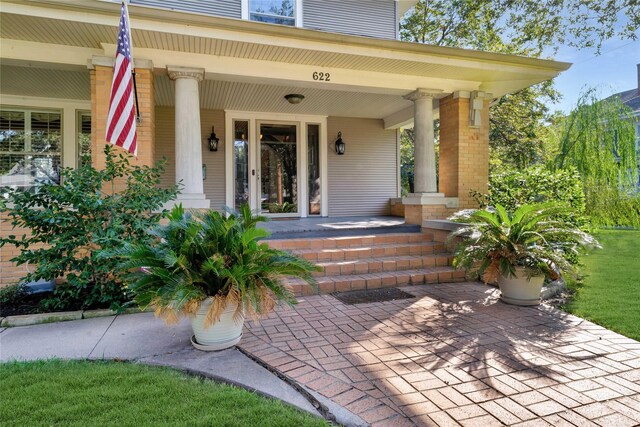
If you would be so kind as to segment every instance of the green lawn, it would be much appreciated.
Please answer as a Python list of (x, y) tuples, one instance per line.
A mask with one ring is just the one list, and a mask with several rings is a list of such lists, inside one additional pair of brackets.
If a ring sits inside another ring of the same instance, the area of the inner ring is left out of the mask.
[(567, 311), (634, 339), (640, 340), (640, 232), (627, 230), (607, 230), (599, 232), (596, 237), (602, 245), (602, 249), (594, 250), (584, 258), (586, 276), (581, 284), (576, 287), (576, 294), (573, 300), (565, 307)]
[(61, 425), (68, 426), (103, 426), (108, 425), (131, 426), (156, 425), (259, 426), (326, 426), (328, 422), (284, 405), (280, 402), (267, 399), (239, 388), (189, 376), (174, 370), (114, 362), (44, 361), (40, 362), (0, 364), (0, 425), (9, 426)]

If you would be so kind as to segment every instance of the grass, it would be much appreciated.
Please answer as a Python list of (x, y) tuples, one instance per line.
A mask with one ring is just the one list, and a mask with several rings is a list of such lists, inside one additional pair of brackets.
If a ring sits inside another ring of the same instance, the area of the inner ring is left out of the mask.
[(287, 406), (278, 401), (271, 400), (239, 388), (189, 376), (175, 370), (124, 363), (108, 362), (64, 361), (55, 360), (23, 363), (13, 362), (0, 365), (0, 426), (15, 426), (62, 425), (66, 426), (143, 425), (274, 426), (328, 426), (326, 421)]
[(574, 287), (576, 293), (573, 299), (564, 309), (570, 312), (635, 340), (640, 340), (640, 232), (629, 230), (607, 230), (599, 232), (596, 236), (601, 244), (603, 249), (595, 250), (584, 258), (586, 276), (580, 284)]

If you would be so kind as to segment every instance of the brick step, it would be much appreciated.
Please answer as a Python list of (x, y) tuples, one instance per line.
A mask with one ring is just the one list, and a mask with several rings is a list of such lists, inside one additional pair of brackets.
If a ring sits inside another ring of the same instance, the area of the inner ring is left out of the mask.
[(394, 233), (374, 235), (333, 237), (317, 238), (303, 238), (275, 240), (268, 240), (267, 242), (272, 248), (286, 250), (327, 249), (363, 247), (374, 245), (416, 243), (433, 241), (433, 235), (429, 233), (423, 233)]
[[(318, 290), (320, 294), (325, 294), (333, 292), (340, 292), (352, 290), (375, 289), (398, 286), (417, 285), (428, 283), (438, 283), (461, 282), (465, 281), (465, 270), (457, 270), (452, 267), (431, 267), (422, 269), (354, 275), (326, 276), (316, 278), (318, 283)], [(292, 289), (296, 296), (311, 295), (317, 293), (312, 287), (298, 279), (288, 279), (288, 284)]]
[(452, 259), (451, 253), (440, 253), (438, 254), (416, 255), (371, 258), (355, 260), (329, 261), (317, 263), (318, 266), (322, 267), (322, 271), (316, 273), (315, 276), (327, 276), (354, 275), (374, 273), (421, 269), (432, 267), (440, 267), (449, 266)]
[(444, 251), (445, 247), (443, 243), (427, 241), (414, 243), (380, 244), (358, 247), (326, 249), (296, 249), (292, 250), (293, 253), (313, 262), (339, 261), (392, 256), (423, 255)]

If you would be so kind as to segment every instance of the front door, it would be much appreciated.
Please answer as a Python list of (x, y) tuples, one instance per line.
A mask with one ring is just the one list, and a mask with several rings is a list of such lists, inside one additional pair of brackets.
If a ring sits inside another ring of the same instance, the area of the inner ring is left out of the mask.
[(251, 209), (265, 215), (276, 217), (303, 217), (317, 215), (326, 216), (326, 142), (325, 121), (323, 117), (309, 116), (294, 116), (290, 122), (286, 116), (262, 117), (255, 113), (228, 113), (226, 123), (233, 131), (227, 134), (226, 164), (232, 167), (227, 167), (227, 205), (236, 209), (247, 203)]
[(258, 122), (258, 137), (259, 143), (257, 183), (256, 188), (259, 194), (256, 194), (258, 207), (261, 213), (282, 216), (299, 216), (300, 197), (299, 184), (298, 128), (298, 124)]

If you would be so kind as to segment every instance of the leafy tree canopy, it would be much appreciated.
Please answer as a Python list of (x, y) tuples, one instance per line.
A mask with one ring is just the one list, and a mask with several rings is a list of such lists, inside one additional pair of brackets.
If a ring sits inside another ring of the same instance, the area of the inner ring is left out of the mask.
[[(525, 0), (420, 0), (411, 13), (405, 17), (400, 29), (402, 40), (446, 46), (468, 48), (497, 52), (540, 56), (545, 49), (566, 45), (579, 48), (592, 47), (599, 50), (603, 41), (615, 36), (626, 39), (638, 38), (637, 30), (640, 26), (640, 4), (635, 0), (552, 0), (545, 1)], [(615, 26), (619, 22), (626, 22), (621, 26)]]

